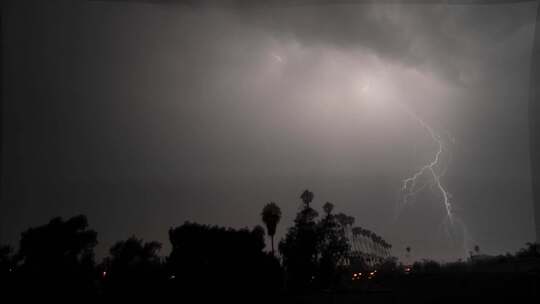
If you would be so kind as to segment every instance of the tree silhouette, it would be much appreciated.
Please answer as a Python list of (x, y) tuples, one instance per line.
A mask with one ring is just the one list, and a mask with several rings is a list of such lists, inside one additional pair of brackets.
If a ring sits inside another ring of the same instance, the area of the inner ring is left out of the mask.
[(536, 243), (528, 242), (524, 245), (527, 247), (521, 249), (516, 253), (516, 257), (521, 258), (540, 258), (540, 243)]
[(326, 215), (318, 224), (318, 247), (319, 259), (318, 282), (322, 288), (334, 287), (339, 278), (339, 269), (340, 263), (343, 264), (347, 258), (350, 250), (350, 246), (346, 234), (347, 226), (350, 221), (350, 217), (344, 216), (346, 219), (343, 223), (338, 221), (338, 217), (332, 214), (333, 206), (331, 203), (327, 202), (323, 207)]
[(239, 290), (243, 291), (243, 295), (261, 293), (268, 289), (279, 289), (281, 285), (281, 272), (278, 260), (273, 256), (264, 252), (264, 230), (260, 225), (251, 230), (245, 229), (235, 229), (203, 225), (187, 222), (185, 224), (169, 230), (169, 237), (172, 246), (172, 250), (167, 260), (167, 266), (172, 278), (171, 283), (174, 289), (199, 296), (204, 295), (210, 295), (205, 290), (211, 290), (219, 292), (220, 296)]
[(262, 215), (262, 220), (266, 226), (267, 232), (271, 239), (271, 245), (272, 255), (274, 255), (274, 237), (276, 232), (276, 228), (281, 218), (281, 211), (279, 207), (276, 203), (272, 202), (265, 205), (262, 212), (261, 217)]
[[(10, 246), (6, 245), (0, 245), (0, 288), (3, 292), (0, 298), (4, 299), (7, 297), (8, 299), (10, 294), (13, 290), (13, 281), (15, 268), (13, 254), (13, 250)], [(16, 294), (13, 295), (16, 296)]]
[(288, 280), (288, 286), (292, 289), (304, 289), (318, 286), (325, 288), (334, 286), (339, 279), (340, 267), (346, 263), (350, 250), (348, 238), (348, 232), (355, 219), (342, 213), (336, 215), (332, 213), (334, 205), (328, 202), (324, 204), (323, 208), (325, 215), (321, 220), (317, 222), (318, 213), (310, 207), (313, 197), (313, 193), (306, 189), (301, 196), (303, 202), (301, 210), (297, 214), (293, 226), (289, 228), (285, 237), (279, 244), (279, 249), (281, 253)]
[(308, 205), (313, 200), (313, 193), (306, 189), (300, 197), (303, 202), (303, 208), (297, 213), (293, 226), (289, 228), (285, 237), (279, 244), (279, 250), (283, 258), (283, 263), (288, 276), (287, 282), (292, 289), (302, 289), (306, 288), (310, 285), (314, 278), (317, 266), (317, 225), (315, 220), (319, 214)]
[(17, 272), (25, 279), (25, 289), (30, 288), (45, 297), (58, 297), (59, 295), (92, 293), (94, 275), (94, 269), (93, 248), (97, 243), (95, 231), (87, 229), (88, 225), (85, 215), (79, 215), (64, 221), (61, 217), (53, 218), (47, 225), (31, 228), (22, 233), (17, 259), (22, 263)]
[(10, 268), (11, 268), (12, 258), (12, 254), (13, 250), (10, 246), (4, 245), (0, 245), (0, 271), (3, 273), (9, 272)]
[(313, 192), (312, 192), (308, 190), (304, 190), (300, 197), (305, 205), (307, 206), (305, 207), (309, 207), (309, 205), (313, 200), (314, 196)]
[(408, 260), (409, 264), (411, 259), (410, 251), (411, 253), (411, 248), (412, 247), (408, 246), (404, 249), (406, 249), (406, 256), (409, 261)]
[[(106, 290), (109, 296), (127, 298), (144, 295), (150, 295), (157, 292), (159, 285), (162, 281), (160, 260), (158, 253), (161, 248), (161, 244), (157, 242), (146, 242), (133, 236), (128, 239), (115, 243), (110, 249), (110, 257), (104, 261), (102, 276), (105, 280)], [(139, 291), (134, 295), (133, 290)]]
[(329, 217), (330, 216), (332, 211), (333, 211), (334, 205), (332, 203), (328, 202), (327, 202), (323, 205), (323, 209), (327, 217)]
[(354, 217), (349, 216), (343, 213), (340, 213), (336, 215), (336, 218), (337, 220), (344, 229), (349, 229), (354, 223)]
[(0, 245), (0, 284), (5, 287), (7, 288), (10, 280), (9, 279), (10, 274), (13, 272), (13, 259), (12, 254), (13, 250), (10, 246), (4, 245)]

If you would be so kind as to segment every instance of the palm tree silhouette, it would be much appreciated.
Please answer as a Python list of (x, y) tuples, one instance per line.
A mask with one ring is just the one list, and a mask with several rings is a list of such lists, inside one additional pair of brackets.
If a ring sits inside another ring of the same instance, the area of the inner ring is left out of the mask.
[(274, 202), (270, 202), (264, 206), (263, 210), (261, 214), (262, 220), (266, 226), (267, 232), (271, 239), (271, 247), (272, 255), (274, 255), (274, 236), (276, 232), (277, 225), (281, 218), (281, 211), (278, 205)]
[(408, 246), (406, 248), (406, 256), (408, 260), (410, 260), (410, 256), (411, 248), (412, 247)]
[(314, 196), (313, 192), (309, 191), (310, 190), (305, 190), (300, 197), (306, 206), (307, 207), (309, 207), (309, 205), (312, 201), (314, 197)]
[(327, 202), (323, 205), (323, 209), (327, 216), (330, 216), (332, 211), (334, 207), (332, 203), (328, 202)]

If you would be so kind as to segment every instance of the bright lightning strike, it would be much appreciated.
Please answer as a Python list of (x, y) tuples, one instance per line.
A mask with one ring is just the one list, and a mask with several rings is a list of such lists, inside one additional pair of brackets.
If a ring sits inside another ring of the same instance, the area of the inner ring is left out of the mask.
[(431, 138), (437, 145), (437, 150), (431, 161), (426, 164), (417, 171), (411, 176), (402, 181), (402, 192), (404, 193), (403, 202), (405, 205), (409, 198), (417, 194), (425, 188), (426, 184), (418, 185), (418, 180), (427, 174), (431, 177), (433, 184), (441, 194), (442, 198), (442, 202), (445, 208), (447, 216), (451, 224), (453, 223), (453, 218), (452, 207), (450, 201), (450, 194), (443, 185), (440, 178), (444, 175), (446, 170), (442, 170), (442, 172), (437, 172), (441, 161), (441, 157), (445, 146), (442, 138), (422, 119), (415, 114), (404, 107), (403, 108), (406, 112), (427, 131)]
[[(398, 103), (404, 111), (426, 131), (432, 140), (437, 146), (437, 150), (429, 162), (428, 162), (410, 176), (402, 180), (401, 192), (403, 193), (403, 198), (402, 205), (407, 204), (408, 200), (425, 189), (428, 183), (419, 181), (423, 177), (429, 177), (431, 181), (431, 186), (435, 188), (441, 195), (441, 200), (446, 212), (446, 221), (442, 223), (447, 236), (454, 241), (456, 241), (455, 237), (460, 234), (463, 238), (463, 242), (462, 247), (464, 256), (467, 256), (467, 249), (472, 242), (472, 239), (463, 221), (456, 217), (453, 211), (452, 205), (450, 201), (451, 195), (446, 188), (440, 179), (445, 175), (448, 168), (448, 161), (442, 166), (442, 155), (445, 153), (451, 156), (450, 152), (446, 148), (445, 142), (441, 136), (435, 132), (433, 128), (417, 115), (411, 111), (403, 104)], [(449, 141), (454, 143), (455, 139), (448, 134)]]
[(455, 143), (455, 139), (451, 135), (446, 132), (438, 132), (430, 125), (413, 111), (404, 103), (400, 102), (395, 98), (398, 94), (393, 88), (391, 84), (385, 85), (384, 79), (377, 80), (370, 79), (363, 81), (357, 86), (362, 96), (374, 101), (378, 104), (387, 104), (389, 102), (398, 108), (420, 126), (422, 130), (426, 132), (430, 140), (435, 144), (436, 148), (431, 157), (417, 170), (401, 181), (400, 198), (396, 214), (396, 219), (400, 215), (402, 208), (428, 187), (436, 191), (439, 202), (444, 209), (445, 214), (444, 219), (441, 224), (445, 233), (455, 246), (462, 238), (463, 244), (461, 244), (463, 257), (467, 255), (468, 250), (473, 241), (464, 222), (459, 218), (458, 211), (451, 201), (452, 196), (444, 183), (444, 177), (447, 172), (452, 156), (450, 145)]

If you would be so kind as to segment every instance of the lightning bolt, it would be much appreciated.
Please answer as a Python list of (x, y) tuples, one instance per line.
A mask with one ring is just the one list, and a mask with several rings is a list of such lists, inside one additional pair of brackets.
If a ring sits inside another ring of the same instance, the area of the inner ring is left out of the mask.
[[(441, 179), (447, 172), (449, 165), (449, 161), (452, 155), (448, 149), (444, 139), (427, 123), (403, 104), (398, 103), (403, 110), (427, 132), (431, 139), (437, 146), (437, 150), (429, 161), (410, 176), (402, 180), (401, 191), (403, 195), (402, 202), (402, 206), (406, 205), (410, 199), (425, 189), (429, 184), (420, 180), (423, 176), (429, 176), (431, 180), (431, 186), (437, 190), (441, 195), (446, 214), (445, 218), (441, 223), (447, 235), (452, 241), (456, 241), (455, 237), (461, 233), (463, 240), (462, 246), (463, 252), (463, 256), (467, 256), (467, 249), (473, 244), (473, 240), (470, 235), (464, 222), (455, 216), (451, 201), (451, 195), (444, 185)], [(447, 154), (449, 158), (443, 167), (442, 158), (443, 152)], [(446, 136), (453, 144), (456, 140), (449, 134)]]
[(407, 204), (408, 200), (420, 192), (426, 187), (426, 183), (419, 184), (418, 182), (421, 177), (427, 174), (431, 177), (433, 185), (440, 193), (442, 197), (442, 202), (446, 212), (446, 215), (451, 224), (453, 224), (453, 215), (452, 206), (450, 201), (451, 195), (444, 186), (440, 179), (446, 174), (447, 167), (438, 172), (441, 160), (441, 155), (443, 154), (445, 146), (444, 141), (433, 129), (433, 128), (417, 115), (401, 104), (403, 110), (425, 130), (437, 145), (437, 150), (432, 159), (413, 174), (403, 180), (401, 190), (404, 194), (403, 199), (403, 204)]

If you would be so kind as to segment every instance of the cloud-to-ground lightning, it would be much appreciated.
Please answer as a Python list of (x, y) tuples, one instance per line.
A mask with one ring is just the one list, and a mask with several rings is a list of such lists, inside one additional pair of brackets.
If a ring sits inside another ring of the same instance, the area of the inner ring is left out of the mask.
[[(429, 160), (410, 176), (402, 180), (400, 205), (398, 205), (398, 212), (411, 199), (430, 185), (440, 193), (442, 204), (445, 210), (446, 216), (451, 225), (454, 221), (454, 214), (451, 202), (451, 195), (443, 183), (442, 178), (447, 172), (450, 153), (448, 150), (448, 144), (455, 141), (450, 134), (445, 133), (445, 138), (436, 132), (428, 123), (413, 111), (404, 103), (399, 101), (395, 98), (384, 94), (377, 94), (376, 90), (367, 96), (385, 102), (389, 102), (403, 112), (422, 128), (429, 136), (432, 142), (436, 144), (437, 150)], [(363, 82), (360, 86), (360, 90), (364, 94), (370, 90), (372, 82), (368, 79)], [(377, 87), (377, 80), (374, 84), (375, 90)], [(388, 92), (388, 89), (382, 90), (377, 91)], [(429, 178), (430, 182), (426, 182), (426, 178)]]
[(437, 146), (437, 150), (432, 159), (413, 174), (402, 181), (402, 187), (401, 189), (404, 194), (403, 199), (403, 203), (407, 203), (408, 199), (421, 191), (425, 188), (426, 184), (418, 185), (418, 180), (427, 174), (432, 177), (431, 178), (433, 185), (440, 193), (442, 197), (442, 202), (446, 212), (447, 217), (451, 224), (453, 223), (453, 213), (452, 206), (450, 202), (451, 195), (442, 183), (441, 178), (445, 173), (446, 169), (440, 169), (442, 152), (444, 152), (445, 144), (442, 138), (434, 131), (432, 127), (414, 113), (403, 106), (406, 113), (417, 122), (418, 122), (423, 129), (426, 130), (433, 141)]
[[(443, 204), (446, 214), (446, 219), (443, 223), (446, 234), (454, 241), (455, 232), (459, 230), (463, 238), (462, 250), (466, 256), (468, 245), (472, 240), (463, 221), (456, 217), (451, 202), (451, 194), (444, 185), (441, 179), (446, 173), (449, 167), (448, 160), (444, 163), (442, 159), (444, 153), (451, 155), (448, 149), (448, 143), (442, 136), (435, 132), (433, 128), (421, 118), (403, 104), (399, 103), (402, 109), (427, 132), (431, 139), (437, 145), (437, 150), (428, 162), (410, 176), (402, 180), (401, 190), (402, 196), (402, 206), (407, 204), (408, 200), (425, 189), (429, 184), (425, 182), (420, 182), (420, 179), (425, 176), (429, 177), (431, 181), (430, 184), (441, 194), (441, 203)], [(447, 136), (450, 142), (455, 142), (455, 140), (449, 133)], [(449, 226), (444, 224), (450, 224)]]

